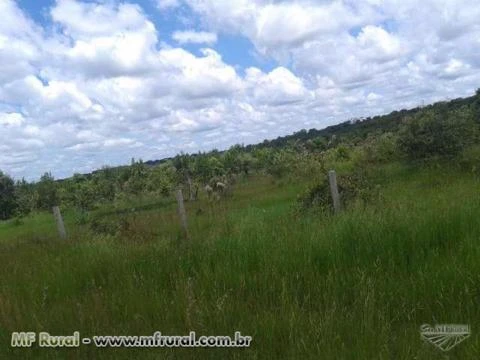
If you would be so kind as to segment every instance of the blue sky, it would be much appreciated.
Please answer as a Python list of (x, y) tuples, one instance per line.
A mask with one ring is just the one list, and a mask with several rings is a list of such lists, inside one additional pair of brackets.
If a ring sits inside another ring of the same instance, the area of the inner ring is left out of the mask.
[[(276, 62), (266, 57), (261, 57), (255, 54), (255, 48), (251, 42), (245, 37), (227, 33), (219, 36), (218, 40), (213, 47), (222, 55), (225, 62), (243, 69), (252, 66), (257, 66), (267, 71), (272, 69), (276, 66)], [(154, 23), (156, 28), (159, 33), (170, 37), (176, 31), (197, 29), (201, 28), (199, 21), (186, 5), (159, 12), (155, 0), (138, 0), (128, 2), (137, 4), (141, 7), (148, 19)], [(55, 5), (55, 0), (17, 0), (18, 5), (22, 9), (34, 20), (46, 28), (51, 27), (52, 23), (49, 10)], [(198, 54), (202, 44), (185, 44), (184, 48), (190, 51)], [(179, 17), (186, 16), (191, 19), (189, 23), (185, 25)], [(85, 3), (89, 2), (94, 4), (102, 2), (89, 0), (91, 1), (82, 1)], [(166, 40), (173, 46), (175, 42), (167, 38)]]
[(3, 0), (0, 5), (3, 20), (0, 26), (0, 168), (16, 178), (38, 179), (47, 170), (59, 178), (78, 172), (87, 172), (103, 166), (129, 163), (130, 158), (157, 159), (178, 153), (227, 148), (236, 143), (253, 143), (307, 128), (320, 128), (349, 119), (384, 113), (425, 103), (473, 94), (480, 83), (480, 5), (477, 0), (444, 0), (419, 2), (415, 0), (284, 0), (102, 0), (94, 1), (72, 0)]

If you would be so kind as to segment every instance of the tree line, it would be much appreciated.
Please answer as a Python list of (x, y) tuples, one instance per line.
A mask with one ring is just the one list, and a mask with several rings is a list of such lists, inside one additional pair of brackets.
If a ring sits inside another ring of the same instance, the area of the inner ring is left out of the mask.
[(360, 166), (395, 160), (425, 163), (442, 160), (450, 160), (473, 171), (480, 169), (480, 89), (472, 97), (433, 104), (425, 107), (393, 112), (387, 115), (364, 119), (356, 119), (320, 130), (303, 130), (288, 136), (254, 145), (235, 145), (225, 151), (215, 150), (193, 154), (182, 154), (157, 162), (148, 162), (132, 159), (130, 166), (116, 167), (105, 167), (90, 174), (76, 174), (65, 180), (56, 180), (48, 171), (36, 182), (29, 182), (24, 179), (15, 181), (7, 174), (0, 171), (0, 220), (25, 216), (34, 211), (50, 211), (53, 206), (60, 205), (87, 211), (99, 205), (120, 201), (144, 194), (168, 197), (177, 186), (185, 186), (192, 200), (197, 189), (217, 181), (233, 182), (256, 173), (268, 174), (277, 179), (288, 177), (308, 177), (324, 171), (332, 162), (342, 160), (355, 160)]

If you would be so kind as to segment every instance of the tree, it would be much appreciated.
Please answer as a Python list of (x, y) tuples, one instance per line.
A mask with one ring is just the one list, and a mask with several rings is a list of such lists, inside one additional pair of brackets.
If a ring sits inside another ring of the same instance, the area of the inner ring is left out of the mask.
[(424, 159), (436, 156), (445, 157), (454, 157), (459, 153), (467, 146), (474, 142), (478, 133), (478, 126), (473, 120), (473, 115), (470, 109), (465, 107), (454, 111), (450, 111), (440, 108), (437, 111), (429, 110), (419, 113), (413, 117), (408, 119), (401, 130), (399, 136), (399, 145), (401, 150), (411, 159)]
[(36, 186), (37, 198), (37, 208), (44, 210), (51, 210), (52, 207), (58, 205), (59, 200), (58, 193), (57, 185), (51, 173), (45, 173), (40, 179), (40, 180)]
[(292, 170), (297, 162), (297, 157), (294, 151), (289, 149), (284, 150), (279, 150), (274, 152), (272, 157), (268, 161), (266, 165), (266, 171), (271, 175), (277, 178), (281, 178), (290, 173), (292, 173)]
[(243, 151), (243, 147), (238, 144), (233, 146), (223, 154), (223, 162), (224, 166), (228, 173), (239, 173), (240, 171), (241, 166), (240, 161), (240, 156)]
[(159, 193), (164, 196), (168, 196), (172, 192), (175, 185), (177, 176), (175, 167), (174, 167), (169, 163), (157, 166), (150, 171), (148, 176), (147, 189), (149, 192)]
[(194, 167), (194, 171), (197, 178), (201, 181), (205, 183), (209, 182), (207, 181), (212, 177), (211, 172), (210, 165), (208, 160), (208, 156), (205, 154), (199, 154), (195, 159)]
[(15, 186), (15, 190), (17, 205), (16, 213), (20, 216), (24, 216), (27, 215), (35, 209), (36, 201), (36, 196), (33, 184), (29, 183), (23, 178), (19, 182), (18, 180)]
[(193, 189), (192, 177), (193, 169), (193, 164), (190, 155), (182, 153), (176, 156), (173, 160), (173, 164), (182, 178), (187, 184), (189, 189), (189, 199), (194, 201), (194, 195), (195, 193)]
[(124, 184), (124, 188), (126, 192), (134, 195), (137, 195), (141, 193), (145, 190), (146, 186), (147, 173), (147, 169), (145, 165), (141, 159), (137, 163), (132, 158), (132, 163), (130, 167), (130, 172), (128, 181)]
[(95, 201), (95, 192), (93, 186), (89, 182), (85, 181), (78, 184), (75, 192), (74, 203), (75, 207), (76, 207), (82, 211), (87, 211), (92, 209), (94, 205)]
[(114, 171), (112, 168), (104, 166), (101, 170), (94, 174), (92, 181), (94, 190), (97, 200), (102, 200), (106, 202), (112, 202), (115, 198), (116, 188), (115, 183), (116, 185), (117, 179)]
[(473, 109), (475, 116), (477, 122), (480, 123), (480, 89), (479, 87), (476, 91), (475, 98), (473, 105)]
[(0, 171), (0, 219), (4, 220), (8, 219), (14, 215), (17, 206), (15, 192), (15, 188), (13, 179), (9, 176)]
[(249, 173), (251, 169), (255, 168), (256, 164), (256, 159), (249, 153), (241, 153), (239, 157), (240, 170), (246, 175), (249, 175)]

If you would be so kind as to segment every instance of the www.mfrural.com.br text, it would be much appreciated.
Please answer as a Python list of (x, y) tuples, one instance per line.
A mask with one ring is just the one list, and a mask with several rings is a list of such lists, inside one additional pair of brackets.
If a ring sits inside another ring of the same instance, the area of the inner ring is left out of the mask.
[(11, 347), (30, 347), (35, 346), (47, 348), (72, 348), (91, 345), (101, 348), (136, 347), (157, 348), (184, 348), (205, 348), (228, 347), (238, 348), (249, 347), (252, 342), (252, 336), (243, 336), (239, 331), (235, 332), (233, 337), (216, 335), (206, 336), (205, 335), (199, 336), (193, 331), (186, 335), (163, 335), (159, 330), (152, 335), (140, 336), (123, 335), (115, 336), (110, 335), (102, 336), (82, 337), (78, 331), (70, 335), (52, 335), (47, 332), (13, 332), (11, 338)]

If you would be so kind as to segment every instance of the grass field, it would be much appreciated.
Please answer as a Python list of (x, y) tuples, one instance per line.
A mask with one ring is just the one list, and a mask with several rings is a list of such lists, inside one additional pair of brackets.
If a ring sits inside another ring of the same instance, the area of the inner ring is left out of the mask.
[[(52, 215), (36, 214), (20, 224), (0, 223), (0, 358), (81, 359), (407, 359), (474, 359), (480, 356), (480, 181), (471, 174), (460, 174), (444, 169), (409, 169), (397, 164), (376, 171), (381, 197), (369, 205), (353, 204), (338, 217), (310, 213), (300, 216), (292, 210), (295, 199), (306, 187), (302, 182), (275, 182), (265, 177), (257, 177), (238, 185), (231, 198), (214, 203), (203, 200), (187, 204), (191, 237), (188, 243), (181, 241), (174, 199), (135, 204), (135, 211), (102, 209), (94, 232), (88, 225), (76, 225), (73, 213), (65, 212), (66, 224), (71, 237), (67, 242), (56, 239)], [(184, 335), (193, 330), (203, 335), (232, 335), (236, 331), (254, 338), (249, 349), (101, 349), (86, 345), (76, 349), (14, 349), (9, 346), (12, 331), (46, 331), (55, 335), (70, 334), (78, 330), (83, 336), (102, 335), (149, 335), (158, 330), (165, 334)], [(423, 324), (455, 323), (472, 325), (472, 336), (445, 355), (420, 339), (419, 327)]]

